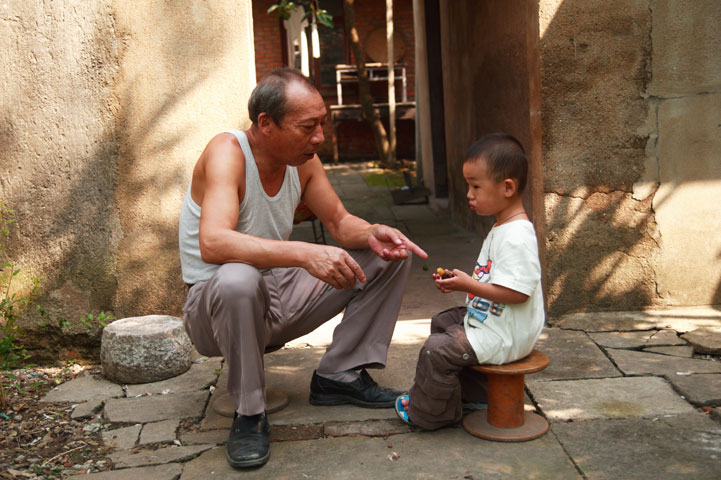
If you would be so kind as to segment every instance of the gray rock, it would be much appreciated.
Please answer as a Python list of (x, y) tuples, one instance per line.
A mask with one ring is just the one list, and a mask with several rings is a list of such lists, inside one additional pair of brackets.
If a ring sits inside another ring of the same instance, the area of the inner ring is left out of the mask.
[(650, 347), (642, 349), (645, 352), (654, 353), (685, 358), (692, 358), (694, 351), (693, 347), (689, 345), (685, 345), (683, 346), (666, 346)]
[(649, 346), (684, 346), (688, 344), (688, 342), (678, 336), (678, 333), (674, 330), (665, 329), (654, 333), (648, 341), (646, 345)]
[(134, 385), (128, 385), (126, 391), (128, 397), (134, 397), (140, 395), (166, 393), (179, 393), (205, 389), (210, 385), (216, 383), (218, 377), (216, 371), (221, 365), (221, 358), (213, 358), (200, 363), (193, 363), (188, 371), (172, 378), (156, 382)]
[(609, 348), (618, 348), (637, 349), (652, 346), (683, 346), (689, 344), (684, 339), (679, 338), (675, 330), (663, 330), (638, 331), (620, 332), (609, 332), (589, 333), (589, 335), (598, 345)]
[(528, 388), (544, 414), (550, 422), (585, 420), (602, 418), (607, 419), (633, 417), (645, 417), (672, 414), (694, 413), (694, 409), (677, 395), (664, 379), (656, 377), (623, 377), (621, 378), (595, 379), (568, 381), (538, 382), (529, 383)]
[(627, 375), (664, 375), (671, 378), (677, 375), (687, 375), (695, 373), (721, 373), (721, 363), (705, 360), (683, 358), (657, 354), (617, 349), (608, 349), (609, 354), (618, 367)]
[(686, 340), (693, 345), (694, 349), (697, 353), (706, 354), (717, 355), (721, 354), (721, 327), (711, 328), (713, 327), (703, 327), (689, 332), (682, 335), (682, 338)]
[(88, 474), (81, 477), (84, 480), (176, 480), (182, 472), (183, 468), (181, 464), (174, 463), (149, 467), (133, 468)]
[(669, 379), (679, 392), (691, 403), (698, 406), (721, 406), (721, 374), (694, 374), (696, 375), (676, 376)]
[(721, 320), (721, 313), (709, 305), (702, 307), (682, 307), (653, 309), (642, 311), (599, 312), (575, 313), (566, 314), (558, 318), (549, 318), (549, 323), (555, 327), (574, 330), (582, 330), (587, 332), (638, 331), (660, 329), (671, 329), (681, 332), (688, 332), (701, 327), (718, 327)]
[(101, 397), (97, 399), (91, 400), (78, 404), (73, 410), (71, 414), (71, 418), (74, 419), (88, 418), (90, 417), (102, 408), (104, 401)]
[(125, 396), (122, 387), (105, 379), (92, 376), (79, 376), (56, 387), (47, 393), (41, 400), (41, 402), (68, 402), (79, 403), (93, 400)]
[[(581, 477), (553, 435), (546, 435), (533, 441), (516, 443), (492, 442), (473, 437), (461, 428), (447, 428), (432, 432), (417, 432), (384, 438), (350, 437), (323, 438), (315, 440), (278, 442), (271, 443), (271, 460), (260, 469), (235, 470), (227, 464), (225, 447), (216, 447), (184, 465), (182, 480), (193, 480), (209, 478), (230, 479), (357, 479), (405, 480), (410, 479), (522, 479), (537, 478), (541, 479), (576, 480)], [(212, 478), (207, 472), (213, 472)]]
[(197, 391), (178, 394), (158, 395), (146, 396), (134, 398), (112, 399), (105, 403), (104, 414), (111, 423), (145, 423), (171, 419), (198, 418), (202, 416), (208, 395), (208, 391)]
[(716, 420), (717, 422), (721, 422), (721, 407), (717, 407), (712, 409), (710, 414), (712, 418)]
[(553, 328), (545, 328), (535, 348), (545, 353), (550, 359), (550, 365), (544, 370), (527, 376), (526, 381), (537, 380), (558, 379), (602, 378), (622, 375), (598, 347), (584, 332), (570, 331)]
[(185, 372), (190, 368), (192, 359), (192, 344), (184, 329), (182, 320), (176, 317), (160, 315), (150, 315), (141, 317), (133, 317), (115, 321), (104, 328), (101, 341), (101, 361), (104, 375), (115, 382), (132, 384), (154, 382), (173, 377)]
[[(551, 426), (553, 432), (585, 478), (601, 480), (634, 479), (658, 480), (663, 479), (713, 480), (719, 479), (719, 452), (721, 448), (721, 436), (668, 424), (662, 418), (632, 418), (613, 420), (593, 420), (581, 422), (556, 423)], [(686, 416), (677, 416), (680, 420)]]
[(128, 450), (135, 446), (142, 427), (139, 423), (131, 426), (119, 428), (118, 429), (102, 432), (102, 437), (104, 444), (108, 447), (124, 450)]
[(606, 332), (590, 333), (588, 334), (591, 339), (600, 346), (612, 348), (621, 348), (638, 349), (645, 346), (655, 331), (633, 331), (631, 332)]
[[(140, 452), (120, 451), (113, 453), (109, 456), (111, 460), (116, 468), (124, 468), (165, 464), (173, 462), (183, 462), (192, 459), (204, 451), (216, 446), (214, 445), (195, 445), (193, 446), (174, 446), (162, 448), (155, 450), (141, 450)], [(207, 478), (205, 475), (197, 478)]]
[(411, 427), (397, 419), (395, 420), (379, 420), (359, 422), (329, 422), (324, 425), (324, 432), (326, 436), (332, 437), (358, 435), (373, 436), (381, 436), (407, 433), (411, 431)]
[(140, 436), (139, 445), (143, 446), (144, 445), (158, 443), (172, 443), (176, 439), (176, 435), (179, 425), (179, 420), (175, 419), (171, 419), (163, 421), (148, 423), (144, 425)]
[[(214, 444), (219, 445), (226, 443), (229, 435), (229, 430), (227, 429), (219, 430), (197, 431), (184, 433), (180, 431), (180, 440), (183, 445)], [(272, 428), (271, 435), (276, 431)]]

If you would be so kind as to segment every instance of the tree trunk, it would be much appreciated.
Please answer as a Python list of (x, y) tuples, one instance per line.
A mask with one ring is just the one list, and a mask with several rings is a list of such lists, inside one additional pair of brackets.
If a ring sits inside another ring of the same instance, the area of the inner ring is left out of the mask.
[(380, 119), (380, 117), (373, 105), (373, 99), (370, 93), (370, 89), (367, 71), (365, 67), (365, 55), (362, 48), (357, 30), (355, 26), (354, 13), (354, 0), (343, 0), (343, 5), (346, 30), (349, 36), (351, 46), (356, 63), (359, 86), (359, 93), (363, 115), (370, 125), (373, 131), (380, 162), (381, 166), (386, 167), (393, 167), (391, 156), (390, 145), (386, 131)]

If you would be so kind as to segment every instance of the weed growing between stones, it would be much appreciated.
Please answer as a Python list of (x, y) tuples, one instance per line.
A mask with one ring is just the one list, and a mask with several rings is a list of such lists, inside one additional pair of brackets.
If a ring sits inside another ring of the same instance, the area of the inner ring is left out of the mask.
[[(21, 328), (17, 323), (21, 315), (34, 307), (46, 321), (46, 327), (51, 327), (61, 334), (64, 327), (69, 327), (71, 322), (62, 317), (53, 318), (42, 305), (38, 304), (36, 300), (40, 287), (40, 279), (32, 274), (30, 278), (32, 285), (29, 291), (23, 294), (19, 293), (14, 282), (21, 271), (18, 265), (11, 257), (8, 251), (8, 243), (12, 226), (15, 222), (13, 210), (7, 208), (0, 201), (0, 365), (0, 410), (8, 410), (8, 395), (11, 390), (19, 388), (17, 378), (10, 370), (22, 367), (31, 357), (24, 345), (20, 342), (19, 337), (23, 332)], [(88, 329), (99, 327), (104, 328), (107, 324), (115, 319), (112, 315), (101, 312), (97, 314), (88, 313), (80, 318), (79, 323)]]
[[(28, 295), (22, 297), (12, 290), (13, 281), (20, 271), (16, 264), (10, 260), (7, 250), (7, 243), (10, 232), (10, 227), (14, 220), (13, 216), (14, 211), (6, 208), (0, 202), (0, 260), (2, 264), (0, 271), (0, 373), (16, 366), (30, 357), (23, 345), (19, 344), (17, 337), (22, 332), (17, 323), (20, 314), (27, 310), (32, 303), (40, 282), (34, 278), (32, 289)], [(0, 377), (0, 406), (4, 411), (7, 406), (7, 392), (15, 376), (8, 373), (3, 373)]]

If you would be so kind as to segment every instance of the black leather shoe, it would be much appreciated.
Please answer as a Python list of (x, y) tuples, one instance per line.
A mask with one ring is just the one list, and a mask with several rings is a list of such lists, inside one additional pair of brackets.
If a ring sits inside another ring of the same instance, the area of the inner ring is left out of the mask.
[(270, 427), (265, 413), (249, 416), (238, 415), (236, 412), (227, 443), (226, 450), (226, 454), (229, 464), (235, 468), (244, 468), (257, 467), (266, 463), (270, 457), (269, 439)]
[(349, 383), (335, 381), (320, 376), (314, 371), (310, 387), (310, 404), (324, 406), (339, 405), (348, 403), (367, 408), (394, 408), (395, 399), (404, 392), (401, 392), (379, 386), (370, 376), (364, 368), (360, 374), (360, 378)]

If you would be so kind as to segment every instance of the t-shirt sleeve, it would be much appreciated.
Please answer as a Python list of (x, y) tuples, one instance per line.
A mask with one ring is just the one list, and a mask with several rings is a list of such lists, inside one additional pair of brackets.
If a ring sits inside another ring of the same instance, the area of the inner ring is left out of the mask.
[(499, 285), (530, 296), (537, 287), (541, 279), (541, 272), (535, 235), (518, 235), (514, 232), (504, 236), (503, 240), (497, 244), (494, 254), (493, 264), (489, 281), (493, 284)]

